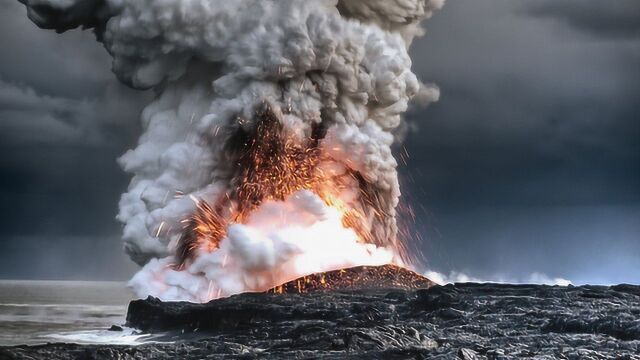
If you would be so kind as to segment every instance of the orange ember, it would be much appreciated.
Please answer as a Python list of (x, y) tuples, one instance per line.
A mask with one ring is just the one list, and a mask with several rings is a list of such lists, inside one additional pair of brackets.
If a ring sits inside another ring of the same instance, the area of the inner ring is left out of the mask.
[(324, 183), (322, 173), (318, 171), (319, 157), (318, 139), (313, 137), (306, 139), (302, 143), (285, 134), (283, 126), (272, 111), (267, 109), (257, 115), (260, 119), (253, 134), (243, 144), (240, 157), (237, 163), (240, 172), (236, 177), (235, 189), (237, 189), (234, 197), (237, 201), (237, 210), (234, 220), (240, 222), (253, 210), (266, 200), (278, 200), (282, 201), (289, 195), (299, 190), (306, 189), (318, 192), (320, 185)]
[[(226, 230), (229, 225), (235, 223), (243, 223), (254, 210), (267, 200), (283, 201), (290, 195), (301, 190), (309, 190), (316, 194), (328, 205), (336, 208), (343, 214), (342, 223), (344, 227), (354, 229), (361, 242), (379, 245), (395, 244), (395, 234), (373, 234), (371, 222), (385, 224), (392, 221), (392, 216), (384, 212), (376, 189), (356, 171), (348, 170), (346, 176), (338, 177), (328, 175), (322, 170), (321, 163), (333, 161), (324, 154), (319, 146), (324, 134), (324, 129), (319, 125), (313, 128), (309, 137), (301, 140), (294, 135), (288, 134), (275, 113), (266, 105), (256, 116), (259, 120), (254, 128), (249, 132), (239, 129), (229, 141), (230, 147), (229, 152), (237, 165), (237, 170), (227, 194), (216, 200), (213, 206), (201, 199), (194, 199), (197, 205), (195, 213), (184, 221), (185, 227), (177, 249), (177, 267), (182, 268), (193, 257), (196, 250), (202, 248), (212, 251), (218, 248), (219, 244), (226, 235)], [(359, 197), (359, 205), (349, 205), (340, 199), (339, 194), (347, 187), (356, 184)]]
[(428, 288), (437, 284), (430, 280), (410, 270), (394, 265), (386, 265), (382, 266), (363, 266), (318, 273), (305, 276), (275, 287), (267, 291), (269, 293), (284, 294), (291, 293), (304, 293), (320, 291), (371, 289), (381, 288), (386, 289), (394, 288), (407, 290), (412, 289)]

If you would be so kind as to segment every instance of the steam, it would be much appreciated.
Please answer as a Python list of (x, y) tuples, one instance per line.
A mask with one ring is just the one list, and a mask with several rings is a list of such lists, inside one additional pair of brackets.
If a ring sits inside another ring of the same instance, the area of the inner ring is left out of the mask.
[(293, 195), (284, 202), (267, 202), (254, 212), (245, 224), (234, 224), (229, 227), (227, 237), (217, 251), (202, 254), (185, 271), (177, 271), (170, 268), (171, 258), (153, 259), (129, 283), (141, 294), (153, 294), (165, 299), (188, 299), (194, 301), (205, 301), (242, 292), (264, 290), (291, 280), (297, 276), (362, 264), (379, 265), (391, 263), (394, 253), (385, 249), (359, 243), (357, 233), (341, 226), (341, 215), (334, 209), (327, 206), (313, 193), (303, 190)]
[[(153, 295), (164, 298), (203, 301), (244, 291), (262, 290), (299, 275), (351, 265), (378, 264), (398, 261), (395, 214), (400, 195), (396, 167), (391, 148), (410, 100), (416, 96), (427, 102), (438, 100), (437, 87), (420, 83), (413, 72), (407, 49), (414, 38), (422, 33), (420, 22), (442, 6), (443, 0), (235, 0), (22, 0), (37, 26), (62, 31), (79, 26), (92, 28), (113, 58), (113, 71), (123, 83), (139, 89), (153, 88), (158, 96), (142, 113), (143, 133), (136, 148), (126, 152), (119, 160), (124, 170), (133, 175), (128, 191), (122, 195), (118, 217), (123, 224), (124, 249), (135, 262), (145, 267), (130, 282), (140, 296)], [(197, 210), (198, 203), (232, 196), (238, 158), (229, 149), (238, 133), (252, 133), (261, 119), (255, 112), (267, 107), (292, 137), (303, 140), (319, 127), (325, 131), (319, 146), (328, 157), (319, 165), (334, 177), (349, 183), (346, 173), (356, 173), (375, 196), (376, 205), (385, 215), (379, 220), (364, 203), (357, 182), (339, 195), (340, 201), (364, 213), (368, 230), (379, 240), (372, 244), (359, 243), (357, 233), (338, 224), (340, 216), (311, 191), (298, 191), (282, 201), (265, 201), (244, 223), (231, 225), (217, 252), (200, 249), (194, 261), (180, 271), (170, 266), (184, 227), (182, 222)], [(273, 225), (287, 217), (287, 224)]]
[(534, 284), (560, 286), (568, 286), (573, 284), (570, 280), (563, 278), (553, 278), (543, 273), (537, 272), (532, 273), (528, 276), (523, 278), (515, 278), (508, 276), (496, 274), (488, 278), (482, 278), (473, 277), (461, 272), (452, 271), (447, 275), (433, 270), (425, 271), (425, 276), (438, 284), (443, 285), (453, 283), (497, 283), (520, 284)]

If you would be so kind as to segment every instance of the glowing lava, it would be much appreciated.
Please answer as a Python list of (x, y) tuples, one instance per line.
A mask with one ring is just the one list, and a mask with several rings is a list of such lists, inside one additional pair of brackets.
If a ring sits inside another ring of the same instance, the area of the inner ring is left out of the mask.
[(275, 287), (267, 292), (272, 293), (282, 294), (291, 293), (304, 293), (322, 291), (337, 291), (367, 289), (383, 289), (388, 291), (390, 289), (401, 289), (406, 290), (428, 288), (437, 284), (423, 276), (405, 268), (392, 265), (384, 265), (382, 266), (363, 266), (311, 274), (294, 280)]

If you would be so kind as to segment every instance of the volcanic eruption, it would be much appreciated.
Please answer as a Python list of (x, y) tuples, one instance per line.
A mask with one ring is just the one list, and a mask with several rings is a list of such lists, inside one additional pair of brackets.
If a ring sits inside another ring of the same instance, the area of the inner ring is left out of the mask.
[(422, 33), (419, 23), (442, 5), (442, 0), (75, 0), (23, 0), (31, 18), (38, 26), (63, 31), (80, 26), (93, 29), (113, 59), (113, 70), (120, 80), (134, 88), (153, 89), (158, 96), (141, 114), (143, 132), (136, 148), (126, 152), (119, 160), (124, 170), (133, 175), (128, 191), (122, 195), (118, 217), (123, 224), (124, 249), (142, 268), (129, 283), (140, 296), (152, 295), (164, 299), (202, 302), (242, 292), (267, 290), (305, 275), (355, 266), (392, 264), (408, 265), (403, 242), (397, 237), (396, 210), (400, 195), (396, 161), (391, 149), (405, 126), (400, 118), (415, 96), (426, 102), (438, 100), (438, 88), (420, 83), (412, 71), (407, 50), (414, 38)]

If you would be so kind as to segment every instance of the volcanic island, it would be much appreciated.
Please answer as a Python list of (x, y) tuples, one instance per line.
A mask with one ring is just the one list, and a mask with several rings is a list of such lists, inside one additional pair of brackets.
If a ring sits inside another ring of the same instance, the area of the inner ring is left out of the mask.
[(452, 284), (440, 286), (414, 272), (392, 265), (350, 268), (311, 275), (289, 282), (263, 293), (245, 293), (200, 304), (184, 302), (163, 302), (153, 297), (132, 301), (129, 306), (126, 325), (151, 336), (148, 343), (136, 346), (57, 344), (0, 348), (1, 359), (345, 359), (507, 359), (524, 358), (547, 359), (640, 359), (640, 287), (631, 285), (603, 286), (565, 286), (494, 284)]

